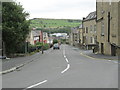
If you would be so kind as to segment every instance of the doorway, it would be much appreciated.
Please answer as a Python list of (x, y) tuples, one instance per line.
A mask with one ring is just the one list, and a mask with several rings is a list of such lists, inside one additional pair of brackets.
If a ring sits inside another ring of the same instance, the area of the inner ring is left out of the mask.
[(101, 54), (104, 54), (104, 45), (105, 44), (101, 43)]
[(113, 45), (111, 45), (111, 54), (112, 56), (116, 56), (116, 47)]

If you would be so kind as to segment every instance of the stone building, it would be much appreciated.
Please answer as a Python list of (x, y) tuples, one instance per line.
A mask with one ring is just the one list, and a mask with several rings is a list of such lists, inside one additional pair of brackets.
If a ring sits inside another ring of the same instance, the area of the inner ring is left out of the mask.
[(34, 45), (38, 42), (42, 42), (42, 40), (43, 36), (41, 35), (43, 35), (42, 32), (43, 31), (35, 30), (31, 30), (29, 33), (28, 38), (27, 36), (26, 42), (28, 42), (32, 45)]
[(109, 1), (105, 2), (100, 1), (96, 3), (97, 7), (97, 20), (96, 18), (97, 24), (97, 39), (99, 47), (99, 48), (98, 52), (102, 54), (110, 55), (114, 56), (118, 55), (118, 53), (120, 46), (120, 21), (117, 20), (120, 20), (120, 1), (118, 2), (112, 2), (108, 0)]
[(96, 12), (92, 12), (85, 18), (84, 18), (82, 23), (83, 25), (83, 44), (86, 48), (87, 49), (93, 49), (96, 45), (97, 36), (96, 33), (97, 33), (96, 28)]
[(79, 27), (79, 36), (80, 40), (79, 38), (80, 41), (79, 42), (81, 47), (83, 44), (83, 25), (82, 23)]
[(70, 39), (69, 37), (70, 40), (69, 41), (70, 44), (74, 46), (78, 46), (79, 44), (79, 39), (80, 41), (79, 34), (79, 28), (78, 27), (74, 27), (72, 28), (71, 29), (71, 33), (69, 35)]

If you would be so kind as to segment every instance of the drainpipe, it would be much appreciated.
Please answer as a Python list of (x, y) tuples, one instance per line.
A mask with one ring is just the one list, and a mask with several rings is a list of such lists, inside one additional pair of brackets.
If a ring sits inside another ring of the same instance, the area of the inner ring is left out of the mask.
[(108, 12), (108, 42), (110, 42), (110, 12)]

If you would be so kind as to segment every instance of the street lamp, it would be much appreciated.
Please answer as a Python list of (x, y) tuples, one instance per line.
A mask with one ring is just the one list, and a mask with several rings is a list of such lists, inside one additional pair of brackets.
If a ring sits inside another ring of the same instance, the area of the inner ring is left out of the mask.
[(42, 54), (44, 54), (44, 50), (43, 45), (44, 41), (43, 43), (43, 30), (41, 30), (42, 36)]
[[(42, 39), (42, 49), (41, 47), (42, 51), (42, 54), (44, 54), (43, 45), (43, 31), (41, 28)], [(40, 24), (41, 22), (41, 27), (42, 29), (42, 26), (43, 22), (41, 20)]]

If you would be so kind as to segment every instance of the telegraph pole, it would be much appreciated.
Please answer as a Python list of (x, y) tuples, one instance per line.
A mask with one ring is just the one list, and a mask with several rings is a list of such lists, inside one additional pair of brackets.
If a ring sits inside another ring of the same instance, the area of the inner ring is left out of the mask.
[(44, 41), (43, 43), (43, 30), (41, 30), (42, 36), (42, 54), (44, 54), (44, 50), (43, 45)]
[[(42, 49), (42, 54), (44, 54), (44, 50), (43, 45), (44, 44), (43, 39), (43, 31), (41, 28), (42, 37), (42, 46), (41, 51)], [(42, 29), (42, 26), (43, 22), (41, 20), (41, 27)]]

